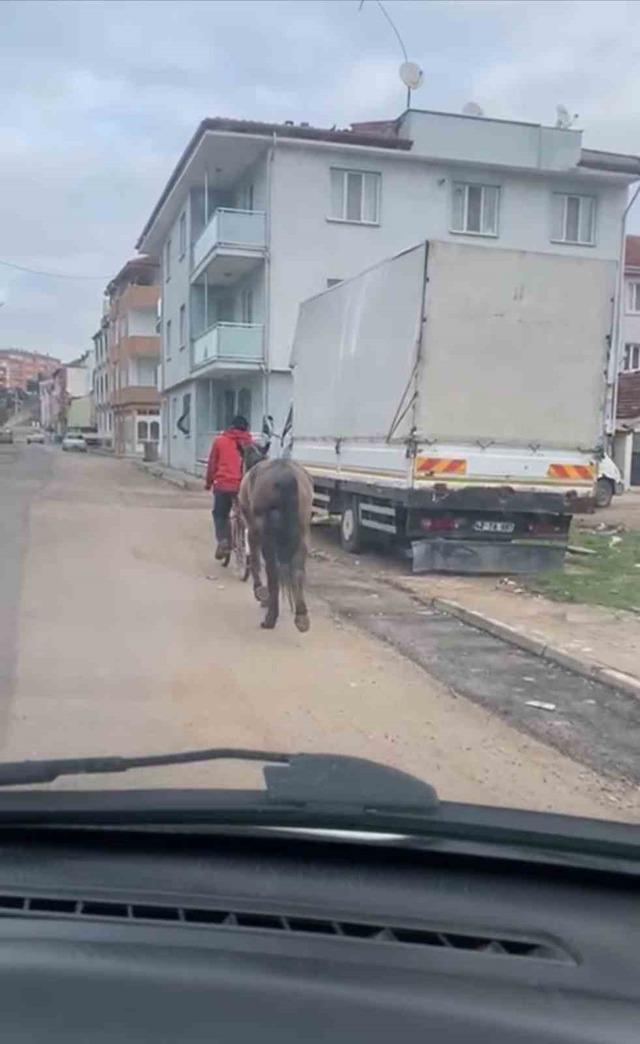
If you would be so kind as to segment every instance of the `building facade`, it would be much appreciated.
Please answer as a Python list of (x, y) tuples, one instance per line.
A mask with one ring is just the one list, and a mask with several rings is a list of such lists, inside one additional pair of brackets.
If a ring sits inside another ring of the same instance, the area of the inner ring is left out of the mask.
[(95, 364), (93, 393), (98, 434), (102, 442), (120, 455), (138, 455), (143, 453), (146, 442), (154, 442), (159, 446), (161, 437), (160, 400), (158, 389), (158, 367), (160, 359), (160, 337), (156, 328), (159, 294), (158, 267), (146, 257), (130, 260), (108, 285), (100, 328), (94, 336)]
[(46, 354), (15, 349), (0, 349), (0, 389), (30, 391), (36, 391), (40, 380), (51, 375), (61, 364), (60, 360)]
[(198, 473), (201, 469), (212, 437), (239, 411), (247, 414), (255, 431), (269, 413), (280, 427), (292, 400), (291, 351), (299, 302), (423, 239), (465, 240), (495, 246), (619, 261), (621, 225), (629, 184), (640, 176), (640, 159), (582, 149), (581, 131), (464, 116), (408, 110), (397, 120), (355, 125), (344, 131), (220, 119), (204, 120), (180, 159), (137, 244), (157, 260), (162, 269), (162, 350), (161, 367), (166, 463)]
[(39, 386), (40, 412), (40, 425), (50, 434), (62, 438), (70, 427), (88, 429), (93, 427), (91, 397), (94, 363), (93, 352), (89, 351), (67, 364), (61, 364), (55, 368), (50, 377), (40, 381)]
[(626, 486), (640, 486), (640, 236), (626, 236), (624, 284), (621, 313), (621, 336), (617, 404), (617, 431), (615, 441), (616, 459)]

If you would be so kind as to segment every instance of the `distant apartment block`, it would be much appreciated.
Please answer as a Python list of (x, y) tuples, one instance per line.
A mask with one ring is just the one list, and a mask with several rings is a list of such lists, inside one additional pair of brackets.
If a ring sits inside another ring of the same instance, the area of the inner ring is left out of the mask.
[(93, 426), (91, 414), (91, 391), (94, 360), (92, 351), (88, 351), (67, 364), (59, 364), (48, 377), (40, 381), (38, 390), (40, 401), (40, 423), (45, 430), (54, 435), (63, 436), (70, 427), (89, 429)]
[(0, 349), (0, 389), (30, 391), (36, 391), (40, 379), (50, 376), (56, 368), (61, 365), (60, 360), (46, 354), (16, 349)]
[(100, 327), (94, 336), (95, 364), (93, 393), (98, 434), (103, 443), (112, 447), (117, 454), (134, 455), (142, 453), (146, 442), (160, 443), (161, 428), (157, 370), (160, 359), (160, 337), (157, 331), (157, 318), (159, 293), (157, 264), (141, 256), (128, 262), (106, 287), (105, 302)]
[[(240, 410), (258, 430), (264, 414), (272, 414), (279, 427), (292, 401), (291, 350), (299, 302), (423, 239), (455, 240), (558, 254), (619, 260), (621, 222), (629, 184), (640, 177), (640, 159), (582, 148), (582, 131), (410, 109), (394, 120), (356, 124), (340, 130), (215, 118), (201, 123), (177, 164), (136, 245), (161, 264), (162, 298), (161, 380), (165, 461), (198, 473), (213, 437)], [(473, 290), (461, 285), (461, 296)]]

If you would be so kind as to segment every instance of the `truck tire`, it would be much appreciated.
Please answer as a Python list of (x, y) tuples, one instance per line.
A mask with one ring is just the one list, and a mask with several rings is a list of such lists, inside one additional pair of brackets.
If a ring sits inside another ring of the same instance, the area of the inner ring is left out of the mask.
[(362, 533), (359, 514), (357, 497), (351, 497), (345, 501), (342, 509), (340, 523), (340, 539), (342, 549), (350, 553), (355, 554), (361, 550), (362, 546)]
[(608, 507), (611, 503), (614, 491), (612, 483), (608, 478), (602, 477), (597, 480), (595, 494), (595, 505), (600, 508)]

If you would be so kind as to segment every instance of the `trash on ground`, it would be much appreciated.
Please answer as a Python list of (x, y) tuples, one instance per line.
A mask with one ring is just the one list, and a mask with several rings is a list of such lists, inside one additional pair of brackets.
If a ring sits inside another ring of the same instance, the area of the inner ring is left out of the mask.
[(541, 701), (531, 700), (527, 700), (526, 705), (534, 708), (543, 710), (548, 711), (556, 711), (556, 704)]

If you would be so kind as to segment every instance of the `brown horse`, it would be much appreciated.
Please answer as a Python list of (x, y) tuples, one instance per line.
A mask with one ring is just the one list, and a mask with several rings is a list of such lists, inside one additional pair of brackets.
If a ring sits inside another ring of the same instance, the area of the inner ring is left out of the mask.
[[(281, 587), (286, 591), (294, 613), (294, 622), (300, 632), (308, 631), (310, 624), (304, 593), (305, 565), (308, 549), (313, 493), (312, 481), (302, 466), (290, 460), (265, 460), (255, 446), (247, 446), (243, 451), (245, 470), (238, 497), (240, 507), (248, 528), (252, 577), (256, 598), (266, 606), (266, 614), (261, 626), (267, 629), (275, 628), (279, 613), (279, 593)], [(267, 587), (261, 584), (261, 556), (265, 562)]]

